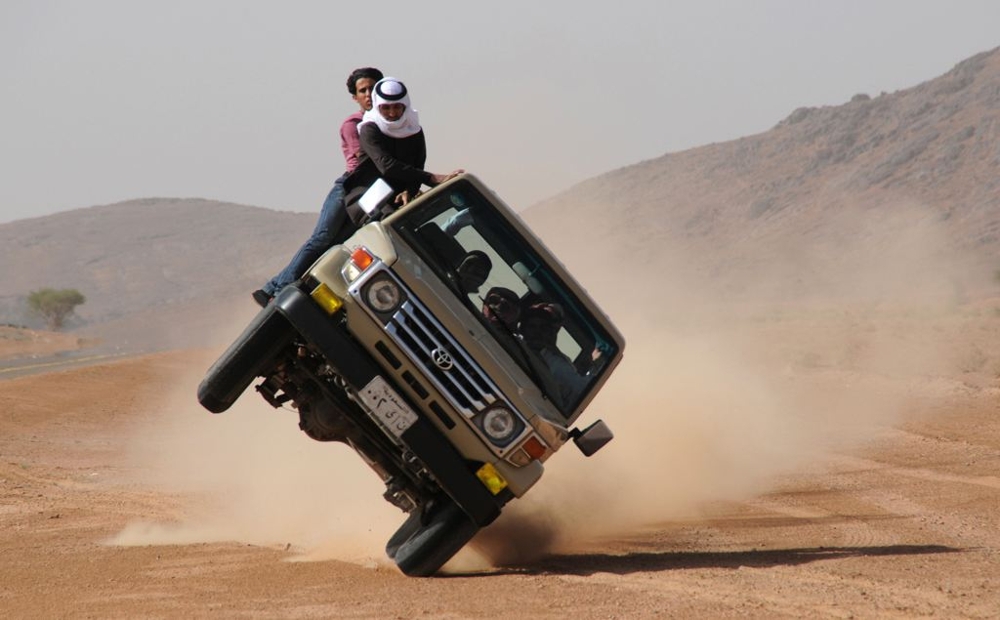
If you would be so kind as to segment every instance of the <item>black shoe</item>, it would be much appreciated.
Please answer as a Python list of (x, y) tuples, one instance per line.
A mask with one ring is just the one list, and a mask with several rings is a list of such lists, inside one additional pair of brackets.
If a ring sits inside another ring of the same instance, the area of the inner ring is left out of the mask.
[(267, 306), (270, 301), (272, 300), (273, 296), (260, 289), (253, 291), (252, 296), (253, 300), (259, 305), (263, 308)]

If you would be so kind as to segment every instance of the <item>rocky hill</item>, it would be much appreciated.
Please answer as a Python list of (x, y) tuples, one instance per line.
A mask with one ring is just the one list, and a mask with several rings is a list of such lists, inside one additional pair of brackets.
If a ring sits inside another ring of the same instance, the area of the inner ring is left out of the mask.
[(212, 307), (210, 300), (230, 305), (236, 295), (249, 301), (249, 294), (283, 265), (312, 229), (316, 215), (290, 213), (207, 200), (151, 198), (74, 210), (44, 217), (16, 221), (0, 225), (0, 323), (25, 324), (31, 321), (24, 313), (24, 298), (30, 291), (44, 287), (79, 289), (87, 298), (86, 303), (78, 308), (76, 326), (134, 323), (137, 332), (145, 322), (169, 330), (174, 319), (187, 313), (192, 305)]
[[(943, 294), (960, 301), (998, 287), (993, 274), (1000, 265), (1000, 48), (970, 58), (942, 76), (906, 90), (875, 95), (859, 94), (840, 106), (797, 109), (768, 132), (648, 160), (595, 177), (522, 213), (599, 298), (641, 306), (701, 296), (719, 299), (856, 298), (875, 302), (921, 294)], [(286, 262), (314, 225), (315, 213), (295, 214), (196, 199), (146, 199), (88, 208), (0, 225), (0, 323), (24, 323), (23, 298), (39, 287), (77, 288), (88, 297), (76, 325), (107, 334), (128, 325), (133, 333), (156, 331), (182, 343), (192, 315), (239, 323), (233, 308), (246, 315), (254, 310), (247, 294)]]
[(815, 294), (840, 295), (858, 292), (894, 294), (934, 284), (961, 291), (981, 290), (1000, 263), (1000, 52), (1000, 48), (963, 61), (947, 74), (904, 91), (874, 95), (858, 94), (840, 106), (797, 109), (766, 133), (667, 155), (595, 177), (525, 212), (525, 217), (570, 259), (595, 265), (612, 260), (653, 276), (658, 284), (696, 282), (730, 294), (768, 291), (781, 295), (808, 290)]

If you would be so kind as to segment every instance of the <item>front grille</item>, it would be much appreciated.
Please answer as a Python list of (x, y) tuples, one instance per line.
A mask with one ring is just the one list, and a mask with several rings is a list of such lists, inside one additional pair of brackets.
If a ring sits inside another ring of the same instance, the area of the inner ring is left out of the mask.
[[(473, 416), (498, 400), (495, 388), (480, 368), (444, 329), (431, 314), (411, 297), (397, 311), (386, 326), (386, 331), (394, 340), (436, 385), (439, 390), (447, 396), (455, 407), (467, 417)], [(435, 363), (435, 356), (451, 358), (451, 368), (445, 368)]]

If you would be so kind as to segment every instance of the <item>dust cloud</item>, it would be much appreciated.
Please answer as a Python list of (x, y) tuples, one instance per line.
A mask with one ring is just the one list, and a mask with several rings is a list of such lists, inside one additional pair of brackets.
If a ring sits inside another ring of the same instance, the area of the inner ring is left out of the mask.
[(655, 269), (644, 270), (631, 255), (608, 256), (609, 248), (630, 246), (611, 242), (597, 254), (569, 256), (568, 266), (586, 265), (586, 285), (611, 313), (629, 341), (625, 361), (579, 423), (604, 418), (617, 437), (589, 460), (569, 445), (547, 464), (547, 473), (535, 490), (509, 507), (497, 523), (481, 533), (471, 546), (479, 557), (466, 556), (464, 567), (522, 564), (549, 554), (582, 551), (595, 540), (621, 537), (666, 520), (695, 518), (709, 502), (746, 500), (774, 488), (791, 475), (823, 466), (834, 453), (860, 448), (903, 420), (915, 399), (950, 390), (979, 370), (995, 377), (1000, 363), (965, 333), (968, 320), (977, 320), (980, 310), (968, 300), (969, 291), (982, 290), (987, 279), (974, 258), (952, 251), (933, 212), (919, 205), (900, 205), (877, 215), (850, 208), (828, 215), (821, 239), (786, 238), (734, 259), (725, 249), (711, 248), (719, 263), (731, 262), (726, 277), (697, 278), (689, 266), (701, 258), (687, 259), (668, 241)]
[(130, 459), (137, 483), (164, 491), (177, 499), (174, 517), (166, 520), (131, 522), (107, 543), (115, 545), (162, 545), (233, 541), (294, 551), (292, 560), (336, 559), (369, 565), (384, 562), (384, 544), (405, 516), (382, 499), (383, 486), (377, 476), (344, 444), (314, 442), (298, 429), (298, 414), (292, 409), (273, 409), (249, 388), (229, 411), (213, 416), (198, 404), (195, 389), (218, 350), (205, 359), (203, 367), (192, 369), (177, 379), (173, 392), (166, 395), (155, 424), (133, 429)]
[[(852, 218), (816, 243), (769, 244), (770, 261), (744, 257), (754, 269), (734, 270), (743, 291), (760, 291), (760, 295), (731, 296), (732, 281), (694, 278), (678, 253), (652, 270), (604, 256), (566, 254), (565, 261), (611, 314), (628, 339), (625, 360), (579, 423), (603, 418), (617, 435), (613, 441), (595, 456), (586, 459), (570, 443), (547, 463), (547, 474), (529, 494), (515, 502), (446, 567), (452, 571), (465, 571), (530, 562), (548, 554), (581, 551), (596, 540), (619, 537), (668, 520), (696, 518), (707, 502), (746, 500), (774, 488), (789, 476), (824, 464), (830, 455), (862, 446), (902, 420), (913, 399), (968, 378), (967, 373), (1000, 369), (1000, 363), (968, 336), (964, 321), (976, 309), (960, 295), (975, 278), (967, 260), (946, 255), (931, 218), (921, 217), (903, 222), (890, 218), (861, 234)], [(212, 416), (198, 406), (194, 394), (203, 369), (196, 369), (178, 384), (157, 428), (137, 431), (135, 461), (144, 481), (178, 494), (177, 517), (169, 522), (133, 522), (110, 542), (123, 545), (237, 541), (295, 549), (297, 558), (384, 564), (383, 544), (404, 517), (382, 499), (379, 479), (345, 445), (314, 442), (298, 430), (294, 411), (273, 410), (249, 390), (228, 413)], [(631, 264), (626, 274), (608, 267)]]

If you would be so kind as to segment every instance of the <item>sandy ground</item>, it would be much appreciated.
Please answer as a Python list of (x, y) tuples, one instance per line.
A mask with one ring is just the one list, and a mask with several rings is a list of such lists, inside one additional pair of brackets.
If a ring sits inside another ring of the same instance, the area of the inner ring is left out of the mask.
[(523, 501), (530, 509), (502, 519), (434, 579), (408, 579), (381, 558), (381, 545), (399, 515), (382, 502), (375, 478), (338, 447), (311, 442), (296, 429), (293, 416), (245, 399), (224, 416), (210, 416), (194, 404), (194, 385), (217, 351), (177, 351), (0, 381), (0, 618), (95, 617), (449, 618), (856, 617), (997, 617), (1000, 612), (1000, 397), (995, 351), (1000, 321), (990, 309), (961, 317), (896, 317), (890, 327), (869, 316), (835, 315), (843, 330), (822, 332), (830, 316), (763, 314), (751, 332), (735, 330), (666, 335), (633, 346), (616, 384), (594, 406), (616, 431), (616, 441), (589, 460), (569, 448), (551, 461), (550, 473)]
[(86, 346), (88, 342), (74, 335), (65, 333), (35, 330), (6, 326), (0, 326), (0, 360), (34, 358), (61, 352), (74, 350)]

